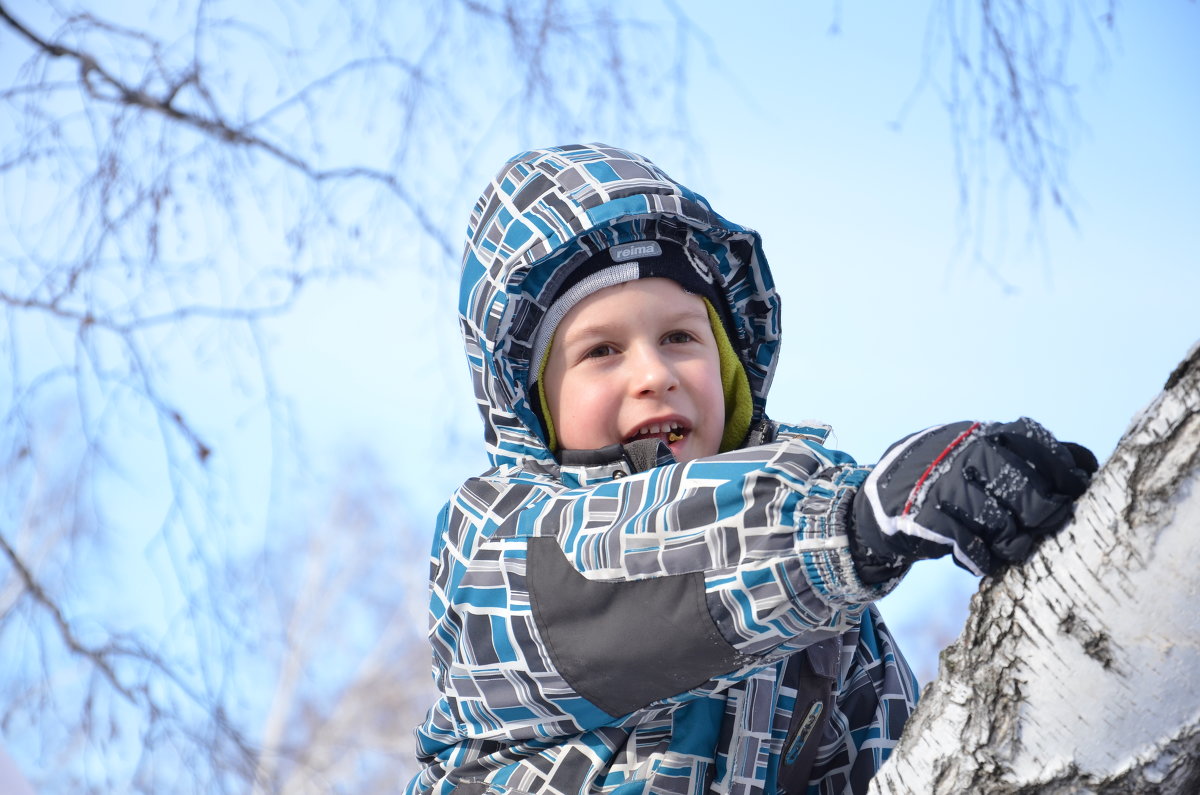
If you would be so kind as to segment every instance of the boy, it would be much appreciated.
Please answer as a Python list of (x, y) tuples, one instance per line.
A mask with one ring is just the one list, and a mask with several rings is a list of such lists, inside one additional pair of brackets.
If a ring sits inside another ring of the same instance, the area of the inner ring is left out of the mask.
[(828, 427), (786, 425), (767, 419), (764, 406), (780, 342), (779, 305), (758, 234), (723, 219), (700, 197), (636, 154), (594, 143), (527, 152), (511, 160), (477, 201), (469, 226), (460, 297), (462, 329), (493, 468), (462, 485), (440, 514), (431, 561), (431, 639), (440, 698), (416, 733), (422, 770), (408, 793), (860, 793), (893, 747), (916, 700), (915, 680), (872, 603), (892, 589), (914, 560), (953, 552), (959, 563), (981, 574), (1026, 557), (1037, 537), (1061, 527), (1096, 464), (1083, 449), (1059, 443), (1032, 420), (1004, 424), (958, 423), (917, 433), (897, 443), (874, 469), (823, 446)]

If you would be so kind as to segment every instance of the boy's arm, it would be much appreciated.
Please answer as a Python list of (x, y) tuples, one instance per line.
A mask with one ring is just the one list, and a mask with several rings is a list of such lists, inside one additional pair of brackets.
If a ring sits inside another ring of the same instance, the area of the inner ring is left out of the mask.
[[(980, 548), (1004, 561), (1030, 548), (1025, 540), (1057, 528), (1096, 462), (1084, 449), (1060, 444), (1029, 421), (977, 425), (959, 434), (951, 425), (914, 435), (896, 445), (874, 472), (805, 438), (794, 438), (569, 491), (552, 478), (517, 473), (468, 481), (444, 512), (435, 551), (431, 636), (447, 713), (430, 718), (449, 736), (533, 738), (620, 723), (628, 713), (713, 692), (798, 649), (855, 626), (865, 604), (883, 595), (914, 558), (967, 550), (974, 561)], [(938, 538), (912, 535), (931, 526)]]
[(443, 514), (443, 544), (435, 550), (433, 638), (440, 664), (440, 686), (472, 704), (461, 715), (479, 717), (474, 736), (516, 736), (571, 732), (609, 723), (650, 704), (715, 691), (784, 655), (854, 626), (866, 603), (881, 596), (888, 588), (864, 585), (855, 573), (846, 532), (854, 496), (869, 470), (809, 440), (796, 438), (679, 465), (674, 464), (587, 488), (557, 491), (551, 483), (491, 478), (468, 482)]

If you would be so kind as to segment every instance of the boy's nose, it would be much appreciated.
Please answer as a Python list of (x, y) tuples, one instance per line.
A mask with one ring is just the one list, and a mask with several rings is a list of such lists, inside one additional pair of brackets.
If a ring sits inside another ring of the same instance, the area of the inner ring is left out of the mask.
[(645, 395), (663, 393), (673, 390), (677, 386), (678, 382), (674, 369), (656, 349), (640, 351), (634, 358), (634, 370), (632, 376), (633, 391), (639, 395)]

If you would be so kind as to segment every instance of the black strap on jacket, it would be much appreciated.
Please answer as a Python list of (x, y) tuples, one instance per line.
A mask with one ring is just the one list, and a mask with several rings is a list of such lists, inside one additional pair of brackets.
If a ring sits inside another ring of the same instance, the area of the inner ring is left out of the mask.
[(833, 638), (816, 644), (793, 656), (785, 667), (783, 685), (796, 689), (795, 705), (779, 762), (777, 777), (778, 791), (790, 795), (797, 795), (807, 791), (810, 775), (832, 704), (834, 687), (839, 666), (841, 638)]

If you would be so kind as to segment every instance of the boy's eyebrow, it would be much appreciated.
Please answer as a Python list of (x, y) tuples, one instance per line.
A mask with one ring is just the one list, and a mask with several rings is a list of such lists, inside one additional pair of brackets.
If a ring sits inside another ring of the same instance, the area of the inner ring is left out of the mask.
[(572, 327), (562, 340), (565, 344), (581, 338), (602, 337), (608, 336), (619, 329), (619, 324), (613, 323), (598, 323), (580, 327)]
[[(569, 334), (564, 335), (563, 343), (567, 344), (578, 339), (589, 339), (595, 337), (605, 337), (621, 330), (624, 325), (622, 320), (607, 322), (598, 322), (589, 325), (571, 329)], [(707, 327), (710, 325), (707, 310), (702, 307), (696, 308), (689, 308), (673, 313), (659, 316), (662, 325), (668, 326), (688, 321), (701, 322)]]

